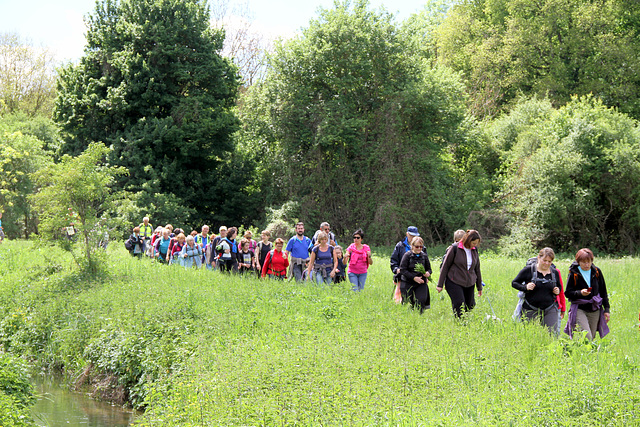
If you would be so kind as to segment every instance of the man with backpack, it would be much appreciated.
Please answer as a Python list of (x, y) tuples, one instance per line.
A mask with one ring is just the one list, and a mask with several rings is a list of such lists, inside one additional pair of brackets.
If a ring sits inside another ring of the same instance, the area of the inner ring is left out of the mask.
[(328, 244), (334, 247), (337, 246), (337, 242), (336, 237), (334, 233), (330, 231), (330, 224), (327, 222), (322, 222), (320, 225), (320, 229), (316, 231), (312, 239), (312, 244), (315, 248), (319, 243), (318, 238), (319, 233), (323, 232), (327, 234), (329, 240)]
[(285, 253), (291, 255), (290, 267), (293, 276), (298, 283), (304, 280), (304, 272), (307, 268), (307, 264), (309, 261), (309, 255), (313, 246), (310, 239), (304, 235), (304, 223), (299, 221), (296, 225), (296, 234), (288, 241)]

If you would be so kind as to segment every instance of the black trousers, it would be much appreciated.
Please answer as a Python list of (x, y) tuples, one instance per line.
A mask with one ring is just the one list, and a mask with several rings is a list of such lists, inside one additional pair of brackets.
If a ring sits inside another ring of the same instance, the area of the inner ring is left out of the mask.
[(469, 311), (475, 307), (475, 286), (467, 287), (463, 287), (454, 283), (447, 277), (445, 284), (445, 288), (450, 297), (454, 313), (457, 317), (461, 317), (463, 311)]
[(428, 283), (420, 284), (415, 283), (411, 284), (402, 280), (400, 288), (402, 297), (402, 303), (404, 304), (408, 302), (413, 308), (419, 308), (421, 315), (425, 310), (430, 308), (430, 291), (429, 293)]
[(237, 263), (235, 260), (231, 259), (226, 260), (221, 258), (219, 260), (220, 271), (223, 272), (237, 272)]

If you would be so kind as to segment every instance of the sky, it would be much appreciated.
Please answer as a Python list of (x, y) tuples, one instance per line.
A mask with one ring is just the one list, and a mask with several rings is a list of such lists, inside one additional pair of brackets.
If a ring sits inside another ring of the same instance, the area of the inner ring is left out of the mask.
[[(35, 46), (44, 46), (53, 50), (58, 60), (65, 61), (76, 61), (82, 54), (85, 41), (84, 35), (85, 31), (83, 16), (93, 11), (95, 7), (95, 0), (0, 0), (0, 33), (17, 33), (24, 39), (29, 39)], [(333, 0), (242, 0), (253, 17), (252, 28), (264, 33), (273, 38), (280, 37), (290, 37), (301, 28), (308, 26), (310, 19), (317, 17), (318, 7), (329, 8), (333, 7)], [(375, 8), (383, 6), (390, 12), (396, 14), (397, 20), (402, 20), (423, 8), (427, 0), (370, 0), (371, 6)], [(226, 0), (232, 3), (240, 0)]]

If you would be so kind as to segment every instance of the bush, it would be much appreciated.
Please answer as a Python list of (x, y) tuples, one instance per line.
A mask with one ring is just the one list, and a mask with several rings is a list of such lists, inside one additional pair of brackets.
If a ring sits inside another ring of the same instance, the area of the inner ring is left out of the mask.
[(553, 110), (549, 102), (536, 99), (524, 101), (509, 115), (497, 121), (486, 130), (495, 140), (495, 145), (501, 150), (504, 163), (502, 187), (497, 198), (511, 220), (508, 225), (510, 232), (507, 241), (528, 241), (533, 247), (550, 246), (558, 250), (572, 250), (587, 246), (609, 252), (623, 252), (632, 253), (640, 249), (640, 189), (636, 184), (640, 179), (640, 132), (636, 121), (590, 97), (575, 98), (564, 107)]
[(29, 413), (29, 406), (35, 402), (33, 394), (33, 388), (29, 381), (26, 364), (20, 360), (6, 354), (0, 352), (0, 425), (4, 427), (7, 426), (18, 426), (33, 425)]

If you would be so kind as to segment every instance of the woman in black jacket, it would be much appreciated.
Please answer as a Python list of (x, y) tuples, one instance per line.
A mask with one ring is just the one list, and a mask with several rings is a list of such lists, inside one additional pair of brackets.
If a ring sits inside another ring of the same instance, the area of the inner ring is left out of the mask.
[(140, 235), (140, 227), (134, 227), (133, 232), (130, 236), (127, 242), (126, 247), (130, 248), (129, 251), (131, 255), (136, 257), (141, 258), (144, 251), (144, 239)]
[(405, 253), (401, 259), (399, 268), (401, 276), (400, 290), (401, 290), (403, 304), (407, 302), (413, 307), (419, 307), (421, 314), (430, 307), (430, 295), (428, 285), (428, 279), (432, 273), (429, 259), (427, 253), (423, 250), (424, 246), (423, 239), (419, 237), (414, 237), (411, 242), (411, 250)]
[(586, 247), (577, 252), (574, 262), (570, 265), (565, 295), (571, 302), (565, 332), (571, 337), (574, 329), (586, 331), (587, 339), (592, 340), (595, 336), (596, 330), (603, 338), (609, 331), (607, 324), (610, 319), (610, 306), (604, 277), (601, 270), (593, 264), (593, 252)]
[(522, 309), (522, 316), (529, 320), (539, 319), (552, 332), (555, 334), (559, 317), (559, 309), (556, 296), (560, 294), (560, 279), (558, 270), (552, 267), (552, 263), (555, 257), (554, 251), (550, 248), (543, 248), (539, 253), (536, 262), (523, 268), (512, 282), (512, 286), (516, 289), (525, 293)]

